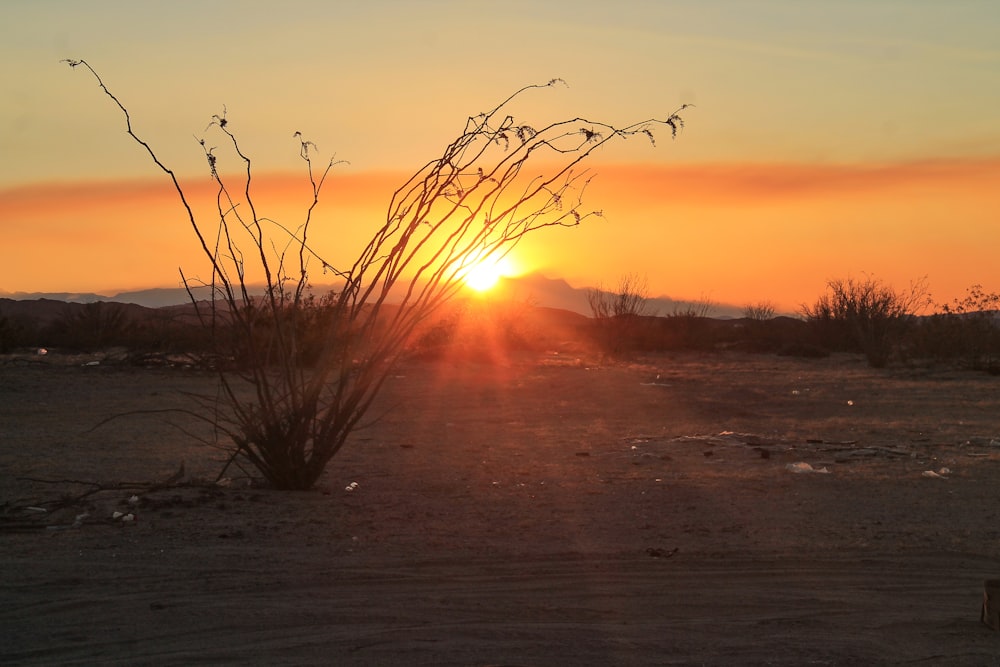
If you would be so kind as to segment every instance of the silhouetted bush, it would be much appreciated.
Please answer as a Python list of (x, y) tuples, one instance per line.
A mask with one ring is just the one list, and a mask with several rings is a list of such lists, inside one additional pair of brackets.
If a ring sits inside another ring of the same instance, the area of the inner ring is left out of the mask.
[(94, 302), (80, 305), (68, 304), (62, 316), (55, 320), (48, 329), (49, 344), (73, 350), (90, 352), (113, 346), (126, 346), (131, 342), (130, 337), (133, 332), (133, 323), (124, 306), (118, 303)]
[(815, 343), (810, 325), (805, 320), (784, 316), (765, 319), (745, 318), (740, 321), (741, 333), (739, 347), (745, 351), (757, 353), (775, 353), (781, 355), (814, 358), (829, 356), (829, 350)]
[(6, 354), (18, 348), (27, 347), (37, 347), (39, 338), (37, 325), (29, 319), (10, 316), (0, 314), (0, 353)]
[[(86, 61), (71, 58), (66, 64), (87, 71), (121, 114), (127, 133), (171, 182), (193, 233), (212, 272), (194, 282), (181, 273), (186, 288), (211, 287), (211, 301), (194, 309), (220, 356), (234, 355), (239, 365), (236, 373), (219, 372), (220, 391), (199, 397), (195, 414), (210, 422), (230, 455), (226, 464), (248, 462), (278, 489), (310, 489), (368, 411), (415, 332), (459, 292), (469, 271), (478, 264), (504, 257), (525, 237), (543, 228), (577, 225), (601, 212), (583, 208), (583, 195), (590, 178), (580, 164), (606, 142), (641, 135), (654, 142), (653, 127), (666, 127), (673, 138), (684, 123), (678, 113), (621, 127), (575, 117), (534, 126), (517, 122), (509, 110), (517, 97), (562, 83), (559, 79), (519, 90), (488, 111), (468, 117), (458, 136), (393, 192), (384, 217), (353, 260), (336, 267), (317, 252), (312, 226), (323, 186), (336, 161), (314, 170), (315, 144), (294, 133), (311, 191), (297, 224), (279, 223), (261, 212), (251, 182), (256, 171), (225, 114), (215, 114), (205, 131), (213, 131), (218, 140), (199, 140), (215, 190), (213, 213), (199, 214), (174, 171), (167, 167), (148, 143), (135, 133), (129, 112)], [(328, 307), (309, 303), (310, 274), (318, 270), (335, 275), (339, 285)], [(261, 297), (251, 298), (247, 275), (259, 274), (263, 283)], [(254, 387), (250, 399), (237, 389), (245, 385)], [(303, 366), (318, 354), (319, 362), (309, 369)], [(539, 173), (533, 166), (540, 161), (548, 166)]]
[(872, 276), (862, 280), (846, 279), (829, 280), (827, 292), (819, 297), (813, 306), (802, 306), (803, 313), (812, 325), (816, 341), (821, 346), (834, 351), (862, 352), (871, 367), (884, 367), (895, 352), (900, 351), (900, 344), (908, 328), (913, 324), (914, 315), (929, 304), (929, 297), (923, 280), (912, 282), (908, 291), (898, 291)]
[(748, 351), (761, 352), (776, 351), (778, 346), (773, 339), (770, 324), (775, 315), (775, 307), (770, 301), (760, 301), (755, 303), (747, 304), (743, 310), (744, 319), (741, 325), (744, 333), (744, 346)]
[(932, 359), (956, 362), (967, 368), (986, 371), (1000, 374), (1000, 299), (1000, 294), (987, 292), (978, 284), (967, 289), (965, 296), (941, 307), (941, 311), (923, 320), (912, 337), (911, 344), (915, 355)]
[(616, 290), (609, 290), (600, 285), (596, 288), (587, 290), (587, 299), (592, 313), (595, 341), (604, 354), (612, 356), (620, 356), (627, 353), (648, 348), (649, 320), (645, 318), (648, 302), (647, 280), (635, 274), (627, 274), (621, 278)]

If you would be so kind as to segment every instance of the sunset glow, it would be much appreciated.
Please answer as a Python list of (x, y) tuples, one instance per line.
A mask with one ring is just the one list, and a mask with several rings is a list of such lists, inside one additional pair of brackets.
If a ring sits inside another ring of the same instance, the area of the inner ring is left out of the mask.
[(479, 292), (485, 292), (496, 286), (499, 280), (510, 273), (510, 262), (504, 258), (497, 260), (489, 259), (476, 263), (463, 278), (465, 284), (473, 290)]
[[(828, 278), (869, 272), (897, 286), (926, 275), (935, 301), (948, 302), (974, 283), (990, 283), (989, 271), (1000, 236), (995, 212), (1000, 209), (1000, 160), (955, 160), (938, 163), (822, 166), (802, 164), (597, 165), (587, 201), (603, 209), (604, 217), (587, 221), (578, 228), (545, 230), (524, 242), (499, 265), (486, 261), (470, 275), (469, 288), (483, 290), (499, 277), (540, 272), (580, 288), (616, 282), (624, 273), (637, 272), (647, 278), (651, 295), (692, 299), (705, 296), (716, 302), (739, 305), (765, 299), (790, 312), (822, 291)], [(206, 269), (182, 210), (168, 184), (153, 178), (118, 182), (52, 183), (0, 191), (0, 223), (6, 231), (6, 244), (0, 244), (1, 290), (107, 292), (178, 285), (180, 267), (191, 277)], [(315, 211), (311, 245), (334, 267), (347, 265), (384, 218), (384, 201), (405, 177), (405, 172), (349, 173), (333, 172), (326, 195)], [(299, 173), (262, 176), (255, 186), (262, 212), (292, 229), (299, 223), (308, 203), (308, 184)], [(206, 182), (190, 190), (199, 212), (211, 223), (212, 192)], [(312, 278), (322, 284), (325, 275), (317, 268)]]
[[(58, 62), (62, 58), (87, 58), (129, 109), (134, 127), (179, 178), (209, 229), (217, 212), (199, 138), (225, 152), (225, 141), (206, 129), (213, 115), (223, 113), (254, 167), (253, 190), (260, 214), (291, 230), (301, 226), (313, 195), (294, 131), (315, 142), (314, 170), (337, 158), (312, 217), (310, 245), (331, 267), (349, 267), (382, 224), (394, 191), (461, 133), (467, 118), (486, 110), (522, 86), (561, 77), (568, 85), (529, 92), (514, 110), (517, 122), (535, 124), (579, 116), (616, 123), (662, 117), (686, 103), (683, 131), (609, 145), (580, 167), (592, 170), (583, 209), (603, 211), (577, 227), (543, 230), (517, 246), (517, 275), (539, 272), (582, 289), (637, 274), (647, 278), (650, 295), (739, 305), (768, 299), (786, 313), (817, 296), (830, 278), (869, 273), (899, 287), (924, 276), (936, 302), (949, 302), (975, 283), (1000, 291), (993, 267), (1000, 242), (1000, 124), (994, 110), (1000, 106), (1000, 4), (957, 0), (951, 3), (842, 2), (778, 3), (663, 3), (629, 0), (614, 7), (591, 0), (542, 3), (514, 0), (505, 16), (532, 15), (527, 24), (489, 14), (487, 9), (374, 1), (348, 9), (343, 4), (293, 0), (280, 9), (245, 12), (232, 24), (233, 1), (191, 9), (182, 4), (154, 15), (139, 5), (125, 15), (109, 4), (47, 11), (44, 3), (16, 3), (0, 11), (0, 57), (11, 64), (9, 93), (0, 109), (0, 293), (102, 292), (177, 286), (180, 268), (189, 276), (205, 276), (205, 263), (172, 184), (125, 133), (121, 113), (88, 78)], [(484, 77), (476, 60), (439, 64), (412, 57), (432, 44), (448, 44), (455, 52), (504, 54), (504, 66)], [(470, 289), (487, 290), (512, 267), (478, 266), (465, 280)], [(210, 68), (189, 44), (195, 37), (212, 41), (217, 57)], [(318, 259), (308, 269), (317, 284), (329, 278)], [(505, 27), (522, 31), (522, 45), (512, 50)], [(375, 41), (382, 46), (368, 59), (355, 58)], [(237, 159), (224, 164), (236, 176), (244, 167)], [(248, 53), (245, 43), (268, 45)]]

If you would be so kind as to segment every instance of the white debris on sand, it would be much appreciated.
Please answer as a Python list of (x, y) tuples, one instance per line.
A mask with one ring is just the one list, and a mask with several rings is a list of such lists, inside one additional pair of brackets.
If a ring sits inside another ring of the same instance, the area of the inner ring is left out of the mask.
[(810, 464), (806, 462), (796, 462), (794, 463), (790, 463), (785, 466), (787, 470), (793, 473), (807, 473), (830, 474), (830, 470), (825, 467), (821, 468), (815, 468)]

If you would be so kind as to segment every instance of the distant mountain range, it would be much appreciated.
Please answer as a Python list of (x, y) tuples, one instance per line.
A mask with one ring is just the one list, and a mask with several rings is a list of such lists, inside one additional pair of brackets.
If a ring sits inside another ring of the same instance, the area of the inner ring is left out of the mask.
[(190, 303), (190, 299), (185, 289), (181, 288), (154, 288), (145, 290), (123, 292), (111, 295), (105, 295), (93, 293), (78, 293), (64, 292), (42, 293), (15, 292), (11, 293), (0, 291), (0, 298), (4, 298), (18, 301), (29, 300), (50, 300), (71, 303), (82, 303), (105, 302), (128, 303), (154, 308), (178, 305)]
[[(551, 278), (537, 273), (511, 278), (503, 278), (495, 288), (486, 294), (484, 298), (497, 298), (521, 301), (534, 305), (567, 310), (590, 316), (591, 311), (587, 298), (588, 288), (573, 287), (563, 279)], [(182, 288), (155, 288), (144, 290), (122, 292), (111, 295), (66, 292), (52, 293), (0, 292), (0, 297), (17, 301), (32, 300), (47, 300), (70, 303), (113, 302), (134, 304), (155, 308), (186, 304), (190, 302), (189, 294)], [(652, 315), (669, 315), (676, 312), (685, 312), (691, 309), (702, 311), (705, 304), (672, 299), (666, 296), (648, 299), (646, 313)], [(722, 319), (742, 316), (742, 308), (724, 304), (711, 304), (707, 311), (708, 316)], [(199, 298), (208, 298), (208, 288), (201, 288), (194, 293)], [(322, 292), (329, 287), (317, 286), (317, 292)]]
[[(563, 309), (591, 316), (592, 312), (588, 300), (588, 293), (592, 288), (580, 288), (572, 286), (562, 279), (551, 278), (535, 273), (513, 278), (504, 278), (493, 291), (501, 298), (525, 301), (534, 305)], [(665, 316), (680, 312), (703, 312), (710, 317), (722, 319), (743, 317), (743, 308), (726, 304), (708, 304), (673, 299), (666, 296), (648, 298), (645, 311), (647, 315)]]

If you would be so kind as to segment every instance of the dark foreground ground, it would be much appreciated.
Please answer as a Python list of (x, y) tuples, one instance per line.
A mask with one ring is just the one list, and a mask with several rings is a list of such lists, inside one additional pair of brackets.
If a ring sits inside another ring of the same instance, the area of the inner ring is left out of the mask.
[[(764, 356), (662, 356), (625, 364), (597, 365), (571, 356), (548, 354), (490, 363), (413, 362), (399, 369), (378, 405), (379, 422), (357, 434), (315, 491), (289, 494), (249, 486), (236, 470), (226, 486), (210, 486), (224, 454), (196, 442), (205, 429), (176, 416), (133, 414), (88, 431), (111, 415), (186, 405), (182, 392), (212, 390), (213, 377), (192, 371), (128, 369), (10, 358), (0, 368), (0, 664), (545, 665), (849, 665), (853, 664), (1000, 665), (1000, 635), (978, 622), (984, 579), (1000, 577), (1000, 382), (993, 376), (929, 369), (871, 370), (855, 356), (805, 360)], [(58, 499), (94, 488), (76, 482), (155, 482), (176, 471), (185, 462), (182, 485), (147, 492), (137, 486), (97, 492), (60, 510)], [(133, 522), (112, 519), (114, 512), (133, 513)]]

